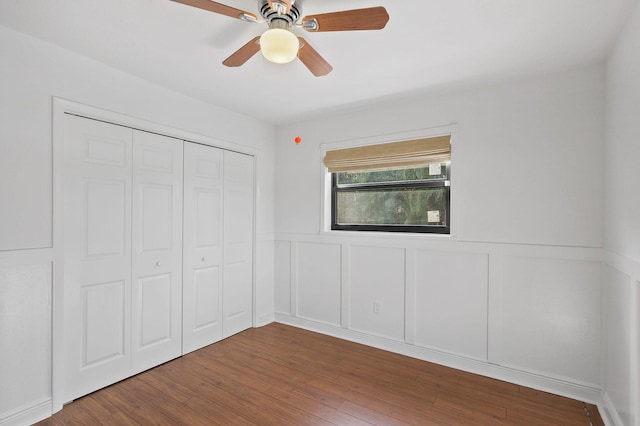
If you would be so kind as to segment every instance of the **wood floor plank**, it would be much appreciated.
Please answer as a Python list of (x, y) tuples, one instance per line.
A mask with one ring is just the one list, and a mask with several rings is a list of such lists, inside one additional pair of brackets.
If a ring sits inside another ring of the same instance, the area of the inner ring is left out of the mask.
[(585, 404), (587, 413), (589, 418), (591, 422), (591, 426), (605, 426), (605, 424), (596, 406), (592, 404)]
[[(247, 424), (275, 424), (276, 418), (271, 415), (269, 411), (265, 411), (262, 403), (254, 403), (252, 394), (241, 388), (235, 387), (234, 383), (227, 380), (223, 377), (216, 376), (210, 369), (203, 369), (192, 362), (183, 364), (180, 368), (170, 368), (168, 372), (174, 380), (180, 381), (185, 380), (192, 383), (200, 398), (213, 402), (221, 407), (223, 411), (229, 411), (237, 416), (247, 419)], [(187, 405), (192, 403), (188, 400)]]
[(211, 424), (218, 424), (228, 426), (241, 426), (253, 423), (250, 418), (241, 416), (228, 407), (219, 403), (215, 400), (205, 396), (197, 396), (185, 401), (185, 405), (197, 412), (202, 416), (209, 420)]
[(105, 425), (112, 425), (133, 426), (140, 425), (140, 423), (131, 417), (126, 415), (124, 411), (118, 406), (112, 404), (106, 396), (105, 392), (94, 392), (94, 393), (83, 398), (83, 405), (93, 413), (99, 423)]
[(489, 419), (504, 420), (506, 419), (507, 410), (505, 407), (483, 401), (465, 398), (462, 398), (454, 392), (442, 392), (434, 403), (434, 406), (453, 410), (457, 410), (463, 413), (472, 413), (476, 416), (481, 417), (485, 417)]
[(413, 423), (407, 423), (368, 407), (362, 406), (349, 401), (345, 401), (340, 408), (340, 410), (348, 414), (361, 419), (375, 425), (404, 426), (409, 426)]
[(189, 381), (182, 383), (171, 379), (168, 375), (163, 373), (168, 369), (160, 366), (151, 374), (147, 372), (139, 375), (141, 379), (158, 390), (163, 391), (168, 388), (172, 389), (172, 392), (167, 395), (173, 398), (180, 403), (183, 403), (197, 396), (197, 394), (190, 385)]
[(264, 377), (257, 374), (246, 374), (247, 365), (240, 363), (230, 362), (224, 358), (218, 358), (216, 364), (216, 368), (212, 370), (219, 375), (223, 374), (233, 381), (233, 387), (238, 388), (242, 388), (253, 391), (260, 396), (260, 401), (255, 403), (263, 404), (264, 408), (281, 421), (293, 422), (295, 424), (324, 425), (330, 423), (315, 415), (313, 409), (309, 410), (309, 406), (302, 407), (289, 404), (276, 396), (277, 395), (268, 379), (264, 381)]
[(595, 406), (567, 398), (407, 357), (277, 323), (243, 332), (74, 401), (40, 425), (258, 425), (354, 425), (436, 425), (440, 426), (475, 425), (587, 425), (602, 426), (602, 420)]

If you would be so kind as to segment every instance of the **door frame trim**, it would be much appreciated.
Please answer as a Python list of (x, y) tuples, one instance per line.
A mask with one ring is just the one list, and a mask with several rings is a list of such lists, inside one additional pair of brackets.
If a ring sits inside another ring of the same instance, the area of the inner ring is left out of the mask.
[(253, 157), (254, 194), (253, 207), (253, 220), (252, 323), (253, 328), (257, 326), (256, 275), (257, 176), (258, 150), (235, 142), (204, 135), (180, 129), (65, 99), (52, 96), (52, 150), (53, 224), (52, 228), (53, 236), (52, 313), (52, 380), (51, 384), (52, 398), (52, 414), (61, 410), (64, 403), (64, 361), (65, 357), (64, 338), (64, 231), (63, 227), (64, 199), (62, 174), (64, 137), (64, 115), (69, 114), (152, 133), (248, 155)]

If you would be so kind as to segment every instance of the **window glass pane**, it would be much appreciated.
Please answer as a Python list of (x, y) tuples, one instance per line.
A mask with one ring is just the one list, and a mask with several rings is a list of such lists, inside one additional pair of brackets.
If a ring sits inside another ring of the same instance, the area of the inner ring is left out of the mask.
[(446, 163), (438, 163), (431, 166), (408, 168), (367, 171), (339, 172), (336, 173), (337, 181), (338, 186), (343, 185), (364, 184), (390, 182), (409, 182), (438, 179), (446, 179)]
[(359, 190), (341, 191), (336, 194), (337, 199), (336, 222), (341, 225), (365, 224), (370, 225), (446, 225), (447, 203), (445, 187), (437, 187), (433, 188), (419, 188), (376, 190)]

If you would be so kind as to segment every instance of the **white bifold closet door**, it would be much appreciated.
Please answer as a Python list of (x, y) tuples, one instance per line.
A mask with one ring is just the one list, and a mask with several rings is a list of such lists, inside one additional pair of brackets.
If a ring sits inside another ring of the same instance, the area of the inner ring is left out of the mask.
[(129, 376), (131, 368), (131, 208), (132, 172), (132, 130), (95, 121), (67, 115), (65, 119), (63, 178), (64, 216), (63, 220), (64, 246), (64, 305), (65, 367), (64, 400), (69, 401)]
[(227, 337), (251, 327), (253, 319), (253, 229), (254, 205), (254, 157), (230, 151), (224, 151), (224, 230), (223, 303), (223, 337)]
[(184, 242), (183, 246), (184, 254), (183, 297), (184, 301), (183, 326), (183, 353), (187, 353), (222, 339), (222, 331), (223, 229), (223, 150), (193, 143), (184, 143)]
[(254, 168), (253, 157), (246, 155), (192, 143), (184, 143), (184, 170), (185, 199), (184, 211), (183, 342), (183, 353), (187, 353), (220, 340), (251, 327), (253, 322), (253, 256)]
[(182, 269), (183, 141), (146, 132), (133, 131), (133, 184), (132, 255), (132, 366), (134, 374), (179, 356), (182, 352)]
[(253, 267), (254, 157), (73, 115), (64, 117), (64, 139), (60, 176), (63, 210), (62, 222), (64, 294), (64, 400), (69, 401), (179, 356), (251, 327), (253, 323)]
[(64, 139), (62, 172), (64, 263), (64, 325), (65, 349), (64, 400), (69, 401), (180, 355), (181, 348), (182, 230), (182, 142), (177, 140), (88, 119), (67, 115), (64, 124)]

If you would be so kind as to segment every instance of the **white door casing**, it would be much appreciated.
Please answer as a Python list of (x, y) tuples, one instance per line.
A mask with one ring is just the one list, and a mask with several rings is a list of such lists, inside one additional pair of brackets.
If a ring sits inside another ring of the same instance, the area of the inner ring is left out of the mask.
[(223, 196), (222, 192), (223, 176), (223, 150), (188, 142), (184, 146), (184, 214), (183, 297), (184, 304), (183, 323), (183, 353), (187, 353), (222, 339), (222, 274)]

